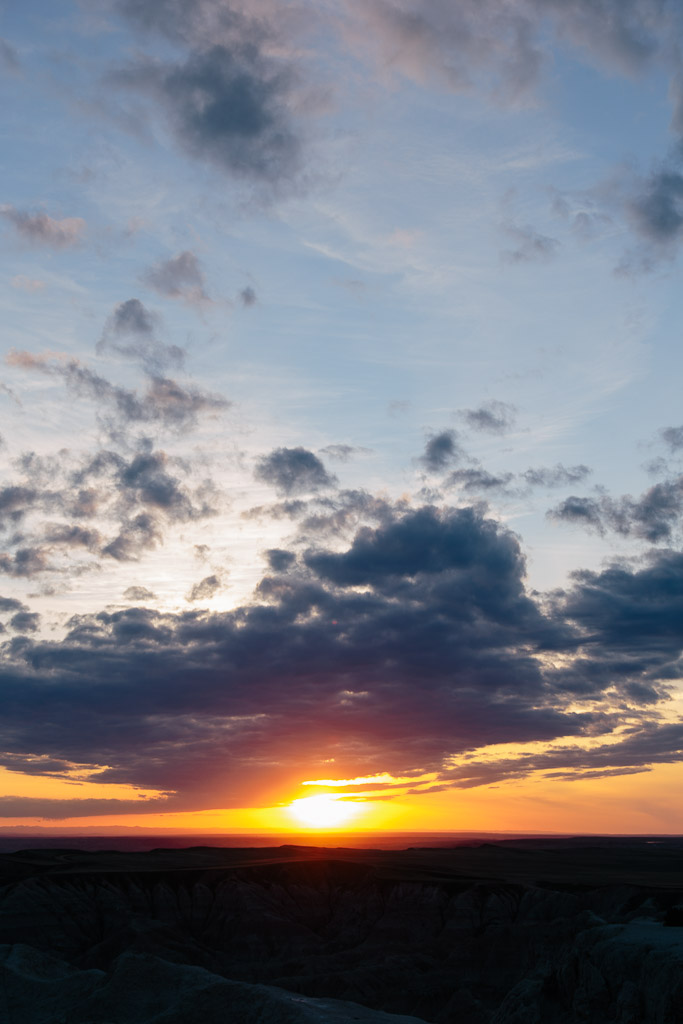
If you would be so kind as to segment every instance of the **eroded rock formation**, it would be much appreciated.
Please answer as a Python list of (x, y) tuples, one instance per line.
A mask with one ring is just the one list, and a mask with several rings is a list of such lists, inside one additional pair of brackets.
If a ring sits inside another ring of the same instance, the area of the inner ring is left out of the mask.
[(92, 1024), (179, 1024), (191, 1021), (279, 1022), (418, 1020), (447, 1024), (680, 1024), (683, 1020), (683, 890), (677, 882), (678, 852), (647, 851), (628, 868), (628, 858), (582, 849), (563, 861), (561, 851), (526, 850), (511, 846), (465, 851), (318, 851), (290, 848), (271, 851), (188, 850), (133, 855), (58, 851), (28, 852), (0, 857), (3, 885), (0, 894), (0, 1019), (11, 1024)]

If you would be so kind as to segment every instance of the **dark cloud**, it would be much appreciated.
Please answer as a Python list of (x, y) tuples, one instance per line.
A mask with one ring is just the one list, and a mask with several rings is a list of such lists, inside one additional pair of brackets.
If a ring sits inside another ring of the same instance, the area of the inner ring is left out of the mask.
[(121, 465), (118, 475), (121, 491), (131, 496), (134, 501), (157, 510), (161, 510), (167, 515), (180, 521), (186, 521), (202, 515), (192, 508), (191, 499), (178, 478), (168, 471), (169, 461), (164, 452), (153, 452), (137, 455), (127, 464)]
[(557, 507), (548, 511), (547, 515), (551, 518), (559, 521), (572, 522), (594, 529), (600, 533), (604, 532), (604, 528), (601, 510), (601, 500), (592, 498), (571, 496), (562, 501)]
[(574, 522), (585, 526), (601, 534), (612, 531), (622, 535), (643, 539), (651, 543), (671, 542), (680, 529), (683, 512), (683, 476), (655, 484), (635, 500), (629, 495), (615, 499), (607, 495), (591, 498), (571, 496), (547, 513), (549, 517), (558, 521)]
[(543, 616), (522, 591), (523, 560), (515, 539), (473, 511), (445, 516), (426, 508), (370, 533), (362, 531), (346, 555), (320, 552), (307, 558), (316, 575), (284, 584), (266, 576), (260, 589), (261, 603), (218, 615), (192, 612), (172, 616), (140, 608), (77, 617), (62, 643), (26, 640), (0, 671), (10, 716), (2, 715), (0, 748), (14, 754), (39, 749), (53, 759), (112, 766), (99, 779), (179, 790), (183, 801), (213, 807), (220, 788), (221, 805), (247, 806), (255, 788), (290, 788), (302, 763), (335, 756), (341, 769), (349, 759), (390, 771), (440, 764), (448, 752), (470, 747), (474, 739), (538, 738), (581, 731), (595, 718), (541, 707), (544, 687), (540, 667), (528, 652), (512, 658), (510, 648), (522, 637), (536, 643), (549, 632)]
[(661, 431), (662, 438), (671, 450), (676, 451), (683, 449), (683, 426), (666, 428)]
[(429, 472), (435, 473), (460, 460), (464, 454), (457, 440), (457, 433), (453, 430), (445, 430), (429, 438), (425, 446), (425, 450), (419, 461)]
[(192, 603), (203, 600), (208, 600), (214, 597), (217, 592), (221, 589), (223, 585), (221, 577), (216, 574), (212, 574), (193, 585), (186, 597), (186, 601)]
[[(23, 637), (5, 652), (0, 678), (4, 698), (0, 745), (14, 760), (38, 749), (55, 764), (108, 765), (98, 779), (172, 791), (165, 808), (248, 806), (257, 799), (282, 799), (310, 768), (335, 757), (335, 775), (434, 771), (437, 786), (473, 786), (535, 772), (610, 774), (680, 757), (681, 729), (658, 720), (656, 705), (679, 674), (683, 637), (683, 554), (662, 551), (637, 568), (620, 566), (575, 575), (572, 589), (555, 593), (542, 606), (524, 590), (525, 562), (516, 537), (477, 508), (447, 509), (394, 507), (380, 526), (360, 528), (346, 549), (309, 548), (297, 573), (263, 577), (256, 602), (218, 615), (192, 609), (175, 615), (139, 608), (77, 616), (61, 642)], [(496, 743), (544, 741), (564, 737), (563, 745), (531, 755), (481, 760), (476, 749)], [(278, 548), (267, 554), (276, 573), (293, 563)], [(610, 735), (618, 724), (623, 728), (618, 742), (595, 743), (595, 737)], [(582, 749), (581, 736), (592, 736), (591, 749)], [(153, 807), (140, 800), (137, 811)]]
[(16, 631), (22, 633), (35, 632), (39, 628), (40, 620), (40, 615), (37, 613), (33, 613), (26, 611), (19, 611), (10, 620), (10, 626)]
[(137, 602), (144, 602), (156, 600), (156, 595), (147, 588), (139, 585), (134, 585), (127, 588), (124, 592), (123, 597), (127, 600)]
[(494, 434), (503, 434), (513, 426), (515, 421), (516, 411), (514, 405), (495, 400), (482, 404), (479, 408), (462, 410), (460, 414), (471, 429)]
[(479, 510), (472, 508), (457, 509), (443, 514), (429, 505), (375, 529), (365, 528), (358, 532), (351, 547), (344, 553), (308, 551), (304, 561), (316, 574), (339, 585), (379, 584), (384, 579), (439, 573), (452, 569), (472, 566), (476, 545), (479, 568), (486, 574), (485, 564), (490, 557), (504, 576), (521, 570), (523, 559), (518, 545), (512, 534), (500, 534), (493, 522), (484, 520)]
[(260, 459), (255, 470), (256, 479), (272, 485), (280, 495), (290, 495), (315, 491), (333, 486), (336, 482), (335, 478), (327, 472), (323, 463), (314, 453), (302, 447), (295, 448), (278, 448)]
[(586, 478), (591, 472), (590, 468), (583, 464), (567, 467), (559, 463), (552, 467), (540, 467), (527, 469), (522, 476), (528, 485), (534, 487), (553, 488), (576, 483)]
[(680, 676), (680, 658), (683, 635), (683, 553), (665, 550), (651, 553), (639, 568), (615, 564), (599, 572), (585, 570), (574, 573), (575, 586), (569, 592), (559, 592), (555, 611), (580, 627), (582, 636), (582, 656), (566, 670), (559, 670), (557, 677), (564, 687), (577, 680), (582, 685), (602, 680), (605, 687), (622, 683), (633, 689), (633, 699), (641, 701), (647, 689)]
[(503, 232), (515, 243), (515, 248), (504, 250), (501, 254), (501, 258), (508, 263), (545, 262), (554, 257), (560, 244), (558, 240), (540, 233), (528, 225), (522, 226), (511, 224), (503, 226)]
[(279, 573), (287, 571), (296, 561), (296, 557), (294, 553), (283, 549), (268, 549), (265, 553), (269, 565), (272, 570)]
[[(28, 816), (53, 821), (75, 816), (113, 815), (139, 813), (141, 809), (141, 799), (122, 800), (111, 798), (60, 799), (56, 798), (22, 797), (8, 795), (0, 797), (0, 817), (12, 818), (18, 816)], [(168, 801), (163, 796), (155, 799), (145, 799), (144, 804), (146, 810), (163, 813), (168, 810)]]
[(170, 369), (177, 369), (183, 366), (185, 351), (176, 345), (166, 345), (157, 339), (156, 334), (160, 324), (160, 317), (147, 309), (139, 299), (133, 298), (119, 304), (108, 319), (97, 347), (98, 353), (110, 351), (140, 362), (147, 372), (152, 376), (160, 376)]
[(0, 525), (4, 529), (19, 522), (34, 504), (38, 496), (38, 492), (32, 487), (11, 484), (0, 488)]
[(90, 528), (85, 528), (75, 524), (46, 524), (43, 534), (44, 539), (50, 546), (57, 545), (69, 548), (76, 547), (82, 547), (92, 552), (98, 551), (102, 538), (97, 530)]
[(457, 486), (468, 492), (503, 490), (514, 478), (513, 473), (505, 473), (496, 475), (480, 468), (470, 468), (453, 471), (443, 484), (447, 487)]
[(147, 309), (137, 298), (133, 298), (119, 304), (114, 310), (107, 323), (106, 332), (116, 339), (132, 335), (148, 338), (153, 337), (158, 325), (158, 317)]
[(154, 548), (163, 538), (161, 525), (157, 517), (147, 512), (142, 512), (130, 518), (124, 519), (121, 524), (118, 534), (108, 543), (103, 547), (101, 553), (118, 561), (136, 561), (146, 550)]
[(182, 148), (192, 157), (208, 161), (231, 175), (271, 185), (294, 179), (299, 169), (301, 144), (291, 125), (290, 110), (295, 81), (293, 68), (265, 53), (258, 25), (243, 19), (228, 46), (219, 43), (191, 52), (185, 61), (166, 65), (148, 60), (118, 72), (112, 79), (118, 84), (153, 96), (165, 111), (172, 131)]
[(0, 215), (10, 222), (21, 236), (32, 243), (41, 244), (59, 248), (65, 248), (75, 245), (81, 241), (86, 225), (82, 218), (76, 217), (57, 219), (51, 217), (42, 211), (32, 214), (25, 211), (20, 211), (9, 205), (0, 206)]
[[(98, 569), (100, 557), (113, 557), (118, 560), (137, 559), (146, 548), (157, 546), (171, 526), (214, 516), (222, 499), (209, 477), (196, 481), (193, 464), (167, 455), (146, 441), (135, 455), (105, 449), (75, 457), (67, 449), (54, 456), (39, 456), (30, 451), (14, 461), (23, 478), (0, 491), (0, 510), (7, 535), (0, 556), (0, 571), (13, 576), (32, 576), (47, 572), (68, 575)], [(83, 561), (85, 552), (93, 557)]]
[(187, 250), (171, 258), (155, 265), (144, 274), (142, 280), (161, 294), (173, 298), (179, 298), (191, 304), (200, 304), (210, 301), (205, 289), (204, 275), (199, 260), (193, 252)]
[(658, 169), (639, 186), (636, 193), (629, 203), (628, 208), (634, 225), (637, 231), (646, 241), (661, 249), (672, 249), (680, 240), (683, 235), (683, 173), (677, 169)]
[(671, 725), (646, 723), (633, 734), (622, 740), (588, 748), (570, 744), (551, 750), (509, 758), (479, 760), (470, 758), (443, 775), (445, 780), (435, 787), (429, 787), (421, 792), (446, 789), (449, 783), (460, 788), (470, 788), (499, 782), (504, 779), (509, 781), (522, 779), (534, 772), (541, 772), (546, 779), (573, 781), (590, 778), (601, 778), (649, 771), (653, 764), (683, 761), (683, 727), (678, 723)]
[(351, 537), (358, 528), (363, 525), (384, 523), (391, 520), (399, 507), (408, 507), (407, 499), (395, 504), (386, 499), (361, 489), (346, 489), (327, 494), (317, 494), (305, 499), (292, 499), (265, 506), (254, 507), (243, 514), (244, 518), (251, 519), (270, 518), (275, 520), (290, 519), (297, 523), (297, 543), (303, 546), (312, 543), (319, 543), (324, 539), (337, 539)]
[(0, 597), (0, 613), (12, 611), (13, 612), (19, 612), (28, 611), (27, 607), (20, 601), (14, 598)]
[(49, 563), (49, 551), (39, 546), (22, 546), (15, 549), (13, 553), (0, 552), (0, 573), (15, 577), (25, 577), (29, 578), (50, 570), (52, 568)]
[(183, 385), (170, 378), (158, 376), (151, 379), (144, 393), (115, 385), (75, 359), (46, 356), (35, 356), (30, 353), (13, 351), (7, 357), (8, 364), (20, 368), (62, 378), (69, 389), (78, 396), (91, 398), (109, 410), (110, 420), (101, 414), (102, 423), (114, 434), (121, 427), (154, 423), (178, 430), (186, 430), (193, 426), (200, 414), (227, 409), (230, 403), (220, 395), (207, 392), (192, 385)]

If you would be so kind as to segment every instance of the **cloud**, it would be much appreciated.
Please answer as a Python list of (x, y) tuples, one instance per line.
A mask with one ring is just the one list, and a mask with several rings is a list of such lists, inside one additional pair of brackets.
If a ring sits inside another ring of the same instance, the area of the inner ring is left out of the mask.
[(44, 529), (43, 538), (50, 546), (59, 545), (67, 548), (82, 547), (91, 552), (97, 551), (102, 539), (99, 531), (91, 528), (86, 528), (73, 524), (47, 524)]
[(649, 178), (642, 182), (637, 192), (629, 202), (627, 207), (636, 230), (645, 240), (661, 250), (671, 250), (683, 235), (683, 175), (679, 170), (671, 168), (655, 170)]
[(205, 289), (204, 275), (199, 261), (193, 252), (186, 250), (176, 256), (155, 265), (144, 274), (142, 280), (161, 294), (173, 298), (179, 298), (190, 304), (202, 304), (210, 301)]
[(40, 615), (36, 613), (32, 613), (27, 611), (19, 611), (10, 620), (10, 625), (13, 630), (22, 633), (34, 632), (38, 630), (40, 622)]
[(32, 577), (50, 571), (51, 567), (48, 561), (48, 551), (44, 548), (37, 546), (20, 546), (12, 553), (0, 552), (0, 573), (14, 577)]
[(583, 464), (567, 467), (558, 463), (553, 467), (540, 467), (527, 469), (522, 476), (529, 486), (534, 487), (553, 488), (576, 483), (586, 478), (591, 472), (590, 468)]
[(490, 2), (452, 5), (443, 0), (397, 3), (374, 0), (364, 4), (356, 0), (349, 5), (356, 18), (347, 31), (358, 49), (376, 53), (383, 66), (420, 83), (436, 81), (452, 91), (460, 92), (483, 86), (490, 92), (502, 95), (505, 89), (511, 100), (524, 98), (533, 87), (543, 58), (534, 43), (532, 22), (516, 4), (512, 6), (509, 14)]
[(419, 461), (429, 472), (435, 473), (444, 469), (449, 465), (460, 460), (464, 454), (457, 440), (457, 433), (453, 430), (445, 430), (430, 437), (426, 443), (424, 452)]
[(155, 337), (161, 319), (155, 314), (147, 309), (139, 299), (133, 298), (117, 305), (107, 321), (97, 347), (98, 353), (113, 352), (140, 362), (150, 376), (161, 376), (170, 369), (182, 368), (185, 356), (184, 350), (174, 345), (165, 345)]
[(332, 444), (320, 449), (320, 453), (340, 462), (348, 462), (355, 454), (370, 454), (371, 450), (365, 447), (345, 444)]
[(270, 549), (265, 552), (270, 569), (278, 573), (287, 571), (296, 561), (296, 555), (289, 551), (282, 549)]
[(145, 587), (138, 585), (134, 585), (127, 588), (124, 592), (123, 597), (130, 601), (140, 602), (155, 601), (157, 596), (152, 591)]
[(54, 219), (42, 211), (34, 214), (18, 210), (10, 205), (5, 205), (0, 208), (0, 214), (13, 225), (19, 234), (28, 241), (57, 248), (65, 248), (73, 246), (80, 242), (85, 231), (86, 223), (82, 218), (76, 217), (60, 219)]
[(502, 490), (514, 479), (514, 475), (510, 472), (497, 475), (492, 474), (482, 468), (471, 468), (453, 471), (444, 482), (445, 487), (458, 486), (465, 491), (483, 491)]
[(305, 562), (316, 574), (339, 585), (381, 584), (396, 577), (410, 577), (444, 573), (451, 569), (471, 565), (475, 547), (481, 568), (490, 556), (503, 574), (520, 570), (523, 562), (517, 542), (509, 535), (499, 534), (492, 522), (484, 520), (476, 508), (455, 509), (442, 514), (430, 506), (424, 506), (373, 530), (369, 528), (360, 529), (348, 551), (341, 553), (310, 551), (306, 553)]
[(178, 478), (168, 472), (170, 461), (164, 452), (147, 452), (135, 456), (129, 463), (120, 465), (117, 474), (120, 491), (131, 496), (132, 500), (157, 510), (161, 510), (168, 516), (179, 521), (185, 521), (202, 516), (202, 510), (194, 509), (187, 491), (182, 486)]
[(514, 0), (502, 9), (497, 0), (469, 0), (455, 5), (443, 0), (352, 0), (347, 5), (354, 19), (346, 30), (355, 47), (377, 58), (384, 67), (422, 83), (435, 81), (455, 92), (482, 90), (504, 104), (527, 102), (532, 98), (550, 48), (556, 42), (573, 44), (594, 63), (628, 75), (637, 75), (657, 61), (669, 66), (675, 88), (679, 50), (671, 41), (679, 38), (680, 14), (675, 5), (646, 0), (624, 3), (619, 0), (605, 0), (598, 4), (585, 0)]
[(565, 669), (559, 669), (556, 677), (564, 686), (575, 685), (578, 689), (602, 681), (603, 687), (624, 684), (626, 693), (632, 690), (632, 699), (640, 701), (659, 685), (678, 678), (683, 616), (683, 555), (676, 550), (652, 551), (637, 567), (614, 564), (600, 571), (581, 570), (572, 574), (576, 585), (567, 592), (559, 592), (555, 611), (580, 627), (583, 635), (583, 655)]
[[(306, 768), (334, 757), (338, 776), (434, 772), (434, 786), (480, 786), (534, 772), (608, 774), (681, 757), (681, 730), (657, 719), (657, 707), (680, 672), (683, 554), (662, 550), (637, 567), (613, 565), (601, 571), (576, 573), (571, 587), (539, 602), (524, 590), (525, 561), (516, 536), (477, 508), (443, 509), (395, 505), (377, 527), (361, 526), (345, 548), (310, 547), (292, 574), (293, 552), (274, 548), (266, 554), (276, 576), (264, 575), (254, 602), (219, 614), (193, 608), (175, 615), (140, 607), (75, 616), (61, 642), (26, 635), (6, 649), (0, 679), (6, 699), (0, 727), (0, 747), (13, 760), (38, 749), (53, 761), (108, 767), (95, 778), (167, 791), (167, 809), (253, 805), (255, 800), (284, 799)], [(552, 749), (482, 759), (478, 751), (493, 744), (559, 741)], [(208, 577), (197, 586), (213, 593), (217, 580)], [(155, 806), (140, 800), (138, 812)], [(590, 736), (590, 750), (578, 740)]]
[(290, 448), (282, 448), (275, 449), (268, 455), (261, 458), (258, 462), (254, 474), (256, 479), (273, 486), (278, 494), (287, 496), (315, 491), (334, 486), (336, 482), (335, 477), (329, 474), (321, 460), (312, 452), (302, 447)]
[(30, 353), (12, 350), (5, 359), (9, 366), (62, 378), (69, 389), (76, 395), (93, 399), (108, 409), (112, 419), (109, 423), (110, 430), (115, 432), (117, 426), (156, 423), (178, 430), (186, 430), (194, 426), (200, 414), (220, 411), (229, 407), (231, 403), (218, 394), (207, 392), (192, 385), (183, 385), (170, 378), (159, 376), (152, 378), (143, 394), (112, 383), (75, 359), (49, 354), (36, 356)]
[(553, 520), (580, 524), (601, 534), (612, 531), (622, 535), (643, 539), (652, 543), (671, 542), (680, 528), (683, 515), (683, 475), (655, 484), (636, 499), (628, 495), (615, 499), (607, 495), (601, 495), (597, 498), (570, 496), (546, 514)]
[(665, 442), (672, 451), (677, 451), (683, 448), (683, 426), (671, 427), (663, 429), (660, 433)]
[[(678, 4), (656, 0), (600, 0), (514, 0), (502, 6), (498, 0), (466, 0), (455, 5), (447, 0), (347, 0), (342, 32), (351, 48), (371, 61), (380, 76), (399, 75), (426, 86), (486, 97), (498, 106), (519, 108), (537, 103), (540, 84), (557, 51), (571, 46), (581, 59), (610, 75), (617, 73), (637, 80), (649, 72), (668, 75), (672, 130), (677, 139), (673, 154), (646, 176), (632, 182), (616, 196), (613, 187), (592, 190), (594, 196), (603, 193), (597, 209), (587, 193), (588, 207), (572, 214), (573, 228), (588, 238), (611, 221), (609, 206), (627, 221), (645, 243), (645, 250), (627, 256), (621, 270), (650, 269), (660, 258), (673, 256), (683, 236), (683, 180), (680, 144), (683, 134), (683, 12)], [(557, 253), (561, 242), (528, 224), (507, 223), (501, 227), (514, 243), (500, 255), (509, 264), (550, 261)]]
[(21, 70), (21, 65), (17, 51), (8, 41), (0, 37), (0, 64), (7, 73), (16, 74)]
[(504, 250), (501, 254), (503, 261), (508, 263), (545, 262), (554, 257), (560, 244), (558, 240), (542, 234), (538, 232), (529, 225), (522, 226), (511, 224), (502, 226), (504, 233), (514, 241), (516, 248)]
[(13, 461), (18, 477), (0, 490), (0, 528), (6, 532), (0, 552), (0, 574), (31, 577), (46, 573), (60, 573), (65, 579), (101, 568), (101, 559), (137, 560), (146, 549), (155, 547), (174, 525), (202, 520), (215, 515), (222, 501), (220, 492), (207, 475), (198, 479), (193, 461), (170, 456), (146, 438), (136, 440), (137, 449), (132, 455), (126, 442), (123, 452), (105, 448), (76, 453), (63, 448), (54, 455), (25, 452)]
[(613, 224), (613, 218), (601, 208), (601, 198), (598, 189), (593, 192), (584, 192), (576, 194), (561, 194), (555, 191), (552, 206), (552, 212), (568, 222), (573, 232), (580, 238), (587, 240), (597, 237)]
[(211, 163), (232, 176), (271, 185), (293, 180), (299, 171), (301, 144), (291, 125), (290, 110), (296, 77), (293, 68), (264, 53), (264, 41), (256, 22), (241, 19), (239, 29), (227, 45), (219, 43), (191, 52), (185, 61), (170, 64), (142, 61), (111, 76), (113, 82), (153, 97), (163, 108), (175, 138), (189, 156)]
[(494, 434), (503, 434), (514, 425), (516, 413), (515, 406), (496, 400), (492, 400), (483, 404), (479, 408), (462, 410), (460, 414), (465, 420), (468, 426), (474, 430)]
[(161, 541), (163, 537), (158, 518), (147, 512), (142, 512), (131, 518), (124, 518), (118, 533), (111, 541), (102, 548), (102, 554), (118, 561), (137, 561), (142, 553), (149, 549), (153, 549)]
[(646, 723), (632, 735), (618, 741), (586, 748), (568, 743), (558, 748), (506, 758), (488, 756), (480, 761), (473, 755), (443, 774), (442, 779), (437, 785), (413, 791), (418, 793), (445, 789), (449, 783), (460, 788), (468, 788), (524, 778), (534, 773), (542, 773), (545, 779), (572, 781), (648, 772), (653, 764), (683, 761), (683, 727), (677, 723), (673, 725)]
[(200, 581), (192, 586), (189, 592), (186, 596), (186, 601), (192, 603), (213, 598), (218, 591), (222, 589), (223, 584), (220, 575), (213, 574), (204, 578)]
[[(617, 270), (629, 272), (634, 271), (649, 272), (663, 260), (674, 259), (683, 238), (683, 114), (678, 128), (679, 138), (666, 158), (659, 162), (647, 176), (623, 175), (613, 188), (622, 212), (638, 240), (636, 247), (625, 255)], [(683, 112), (683, 91), (679, 100)]]
[(11, 484), (0, 488), (0, 525), (4, 528), (17, 523), (23, 518), (35, 502), (38, 496), (38, 492), (32, 488), (19, 485)]

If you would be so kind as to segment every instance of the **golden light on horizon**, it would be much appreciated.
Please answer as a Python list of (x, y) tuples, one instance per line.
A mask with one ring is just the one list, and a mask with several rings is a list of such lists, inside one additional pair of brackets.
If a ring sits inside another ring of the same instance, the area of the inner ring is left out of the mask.
[(361, 811), (361, 806), (356, 802), (344, 800), (338, 795), (320, 794), (315, 796), (297, 799), (288, 806), (287, 811), (301, 824), (312, 829), (333, 829), (345, 824), (355, 817)]

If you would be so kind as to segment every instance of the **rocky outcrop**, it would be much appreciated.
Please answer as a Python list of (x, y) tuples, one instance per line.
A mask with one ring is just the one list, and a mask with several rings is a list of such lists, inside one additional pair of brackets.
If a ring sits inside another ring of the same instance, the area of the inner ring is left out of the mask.
[[(519, 864), (529, 873), (528, 861), (516, 859), (506, 878), (464, 877), (459, 859), (434, 861), (396, 858), (383, 867), (375, 858), (299, 860), (289, 854), (281, 862), (219, 867), (188, 855), (187, 865), (152, 856), (127, 865), (111, 860), (14, 858), (0, 893), (0, 943), (5, 943), (5, 990), (11, 994), (9, 1024), (53, 1024), (61, 1018), (41, 1017), (40, 993), (51, 988), (69, 1023), (101, 1021), (117, 1024), (198, 1020), (210, 1024), (214, 1006), (237, 1007), (229, 1018), (240, 1021), (379, 1020), (381, 1012), (444, 1024), (683, 1024), (683, 928), (674, 923), (682, 897), (667, 875), (666, 885), (520, 881)], [(104, 994), (120, 1016), (101, 1016)], [(138, 1004), (125, 1003), (124, 993), (138, 991)], [(181, 1016), (191, 1002), (195, 1016)]]
[(80, 970), (30, 947), (17, 945), (0, 948), (0, 1019), (7, 1024), (100, 1024), (186, 1024), (195, 1020), (207, 1024), (225, 1024), (230, 1021), (258, 1024), (346, 1024), (353, 1021), (363, 1024), (425, 1024), (414, 1017), (388, 1015), (356, 1004), (327, 999), (308, 999), (271, 987), (228, 981), (200, 968), (177, 965), (149, 955), (124, 954), (116, 960), (109, 971)]

